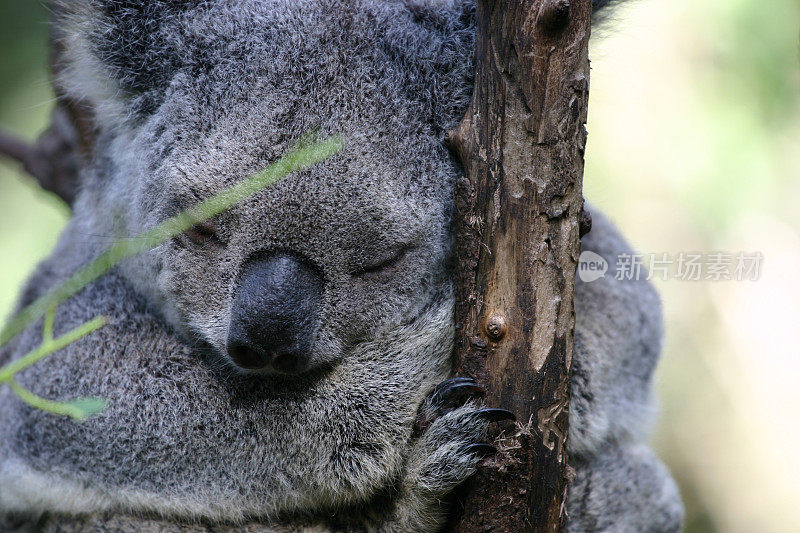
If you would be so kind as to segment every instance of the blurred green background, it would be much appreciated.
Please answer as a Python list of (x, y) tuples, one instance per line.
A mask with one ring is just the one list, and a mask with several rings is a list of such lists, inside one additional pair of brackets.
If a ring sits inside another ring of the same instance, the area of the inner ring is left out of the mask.
[[(798, 56), (800, 9), (797, 0), (639, 0), (622, 5), (604, 26), (595, 30), (592, 42), (592, 78), (585, 188), (588, 199), (611, 216), (641, 252), (676, 255), (681, 252), (762, 252), (764, 257), (759, 281), (688, 282), (674, 279), (656, 282), (664, 300), (667, 337), (656, 384), (662, 411), (652, 442), (678, 479), (687, 508), (687, 532), (799, 532), (800, 528), (800, 250), (800, 72)], [(53, 96), (48, 86), (46, 9), (31, 0), (0, 0), (0, 126), (31, 139), (45, 127)], [(8, 315), (21, 284), (36, 263), (49, 252), (69, 215), (63, 203), (39, 189), (6, 160), (0, 162), (0, 316)]]

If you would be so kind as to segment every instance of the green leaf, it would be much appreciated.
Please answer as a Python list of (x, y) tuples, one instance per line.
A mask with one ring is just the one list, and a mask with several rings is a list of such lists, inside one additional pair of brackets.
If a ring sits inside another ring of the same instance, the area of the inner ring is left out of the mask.
[(105, 410), (108, 405), (108, 401), (102, 398), (90, 397), (83, 398), (79, 398), (64, 402), (63, 403), (70, 411), (69, 415), (78, 420), (84, 420), (89, 417)]
[(213, 217), (246, 198), (271, 185), (291, 173), (304, 170), (337, 153), (343, 146), (343, 141), (336, 135), (311, 143), (314, 134), (303, 136), (285, 155), (262, 171), (233, 185), (215, 196), (183, 212), (168, 219), (154, 228), (132, 239), (119, 241), (52, 290), (31, 303), (10, 319), (0, 331), (0, 346), (4, 345), (26, 327), (97, 279), (123, 260), (153, 248), (169, 240), (197, 223)]
[(24, 402), (34, 408), (57, 415), (69, 416), (79, 421), (83, 421), (92, 415), (104, 410), (107, 404), (106, 400), (98, 398), (82, 398), (64, 402), (51, 401), (36, 395), (23, 387), (15, 380), (12, 379), (6, 383), (18, 397)]

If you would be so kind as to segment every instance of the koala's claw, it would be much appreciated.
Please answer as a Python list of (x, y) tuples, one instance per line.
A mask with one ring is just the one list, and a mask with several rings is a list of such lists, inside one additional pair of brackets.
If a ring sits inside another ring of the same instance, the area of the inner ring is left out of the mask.
[(516, 417), (513, 413), (507, 410), (499, 408), (484, 408), (474, 412), (474, 414), (490, 422), (496, 422), (508, 420), (515, 421)]
[(471, 397), (485, 395), (485, 389), (476, 383), (474, 379), (466, 377), (455, 377), (444, 381), (435, 387), (429, 398), (429, 403), (434, 409), (441, 410), (451, 409), (462, 405)]
[[(427, 510), (416, 509), (408, 511), (408, 515), (422, 516), (444, 514), (442, 503), (450, 492), (472, 475), (483, 460), (497, 453), (497, 449), (487, 441), (490, 423), (514, 419), (514, 415), (505, 409), (488, 408), (468, 397), (461, 406), (444, 410), (433, 405), (450, 391), (462, 391), (466, 385), (477, 386), (472, 380), (459, 379), (446, 381), (432, 393), (421, 407), (421, 420), (427, 421), (425, 425), (415, 428), (420, 432), (408, 459), (403, 491), (412, 506), (425, 505)], [(419, 530), (413, 528), (405, 530)]]
[(416, 438), (428, 428), (434, 420), (443, 416), (447, 413), (464, 405), (470, 400), (476, 397), (483, 397), (487, 391), (472, 378), (466, 377), (453, 377), (438, 384), (428, 396), (420, 410), (414, 423), (413, 436)]
[(459, 450), (459, 454), (476, 456), (482, 459), (492, 456), (498, 451), (493, 445), (486, 443), (474, 443), (463, 447)]

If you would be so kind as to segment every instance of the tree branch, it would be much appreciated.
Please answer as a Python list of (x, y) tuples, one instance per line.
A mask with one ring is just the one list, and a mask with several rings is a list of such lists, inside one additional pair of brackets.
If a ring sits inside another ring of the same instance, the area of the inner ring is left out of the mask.
[(0, 130), (0, 153), (17, 161), (25, 167), (28, 167), (28, 161), (32, 160), (34, 155), (34, 150), (33, 145), (25, 142), (7, 133)]
[(581, 216), (583, 200), (581, 192), (588, 94), (588, 39), (591, 6), (589, 0), (478, 0), (475, 85), (470, 108), (459, 126), (448, 134), (448, 143), (462, 162), (466, 175), (456, 186), (457, 251), (456, 294), (456, 371), (484, 383), (490, 404), (513, 411), (520, 423), (516, 432), (498, 441), (498, 454), (486, 463), (464, 488), (466, 494), (451, 526), (451, 531), (560, 531), (564, 527), (568, 479), (567, 450), (570, 380), (574, 322), (573, 301), (574, 276), (579, 252), (579, 233), (588, 229), (590, 219)]
[(0, 130), (0, 154), (21, 164), (24, 171), (31, 175), (43, 189), (54, 193), (71, 206), (77, 190), (78, 175), (81, 164), (81, 141), (68, 111), (57, 105), (51, 117), (51, 123), (47, 130), (41, 134), (35, 143), (30, 143)]

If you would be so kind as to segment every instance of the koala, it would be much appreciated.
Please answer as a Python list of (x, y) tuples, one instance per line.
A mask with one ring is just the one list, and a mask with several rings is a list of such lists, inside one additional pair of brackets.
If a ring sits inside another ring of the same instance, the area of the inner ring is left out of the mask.
[[(0, 528), (11, 531), (338, 531), (433, 532), (446, 523), (452, 491), (470, 476), (490, 451), (487, 428), (511, 415), (482, 403), (479, 384), (453, 375), (452, 211), (454, 184), (463, 171), (441, 140), (464, 114), (472, 91), (475, 9), (471, 0), (211, 0), (203, 2), (152, 0), (61, 1), (54, 4), (54, 39), (60, 51), (55, 82), (61, 94), (92, 108), (92, 154), (82, 170), (73, 216), (50, 257), (40, 265), (23, 290), (21, 306), (49, 290), (116, 240), (133, 237), (269, 165), (309, 129), (343, 137), (344, 150), (308, 170), (297, 172), (157, 248), (125, 261), (58, 308), (55, 335), (102, 314), (109, 324), (23, 372), (17, 381), (38, 395), (55, 399), (92, 396), (108, 399), (109, 408), (81, 424), (30, 408), (2, 387), (0, 393)], [(680, 497), (670, 475), (645, 444), (652, 411), (651, 378), (660, 352), (661, 320), (658, 296), (646, 281), (615, 280), (612, 269), (603, 279), (575, 285), (576, 326), (568, 450), (576, 472), (568, 497), (568, 531), (679, 531), (682, 520)], [(610, 263), (631, 249), (606, 217), (594, 212), (594, 228), (582, 239), (582, 248), (602, 255)], [(41, 342), (41, 322), (30, 327), (0, 351), (0, 364), (19, 357)]]

